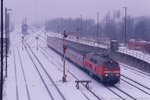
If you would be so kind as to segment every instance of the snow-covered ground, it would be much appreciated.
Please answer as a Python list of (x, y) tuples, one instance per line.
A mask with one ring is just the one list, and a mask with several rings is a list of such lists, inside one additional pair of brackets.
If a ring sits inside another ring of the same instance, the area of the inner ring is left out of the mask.
[[(150, 82), (150, 77), (135, 70), (130, 69), (121, 64), (121, 75), (122, 73), (120, 84), (116, 84), (115, 86), (106, 86), (101, 83), (95, 79), (94, 79), (86, 73), (73, 64), (66, 60), (66, 66), (67, 82), (62, 83), (63, 68), (63, 64), (62, 57), (58, 54), (49, 48), (48, 48), (46, 44), (46, 39), (44, 31), (40, 30), (30, 30), (30, 35), (26, 37), (25, 36), (24, 45), (22, 45), (22, 39), (21, 30), (20, 31), (18, 27), (11, 35), (11, 46), (9, 54), (8, 63), (8, 76), (5, 80), (4, 85), (4, 100), (65, 100), (101, 100), (99, 99), (106, 100), (122, 100), (122, 98), (129, 100), (133, 99), (142, 100), (150, 100), (150, 90), (147, 88), (150, 88), (149, 84)], [(89, 89), (100, 98), (95, 97), (90, 91), (81, 84), (79, 89), (76, 88), (76, 77), (80, 80), (89, 80), (93, 81), (89, 85)], [(38, 51), (37, 46), (36, 36), (39, 36), (39, 39), (42, 39), (45, 43), (38, 41)], [(59, 90), (62, 94), (62, 95), (57, 91)], [(135, 81), (132, 81), (127, 78), (129, 78)], [(130, 65), (129, 67), (133, 68)], [(132, 86), (131, 84), (136, 85)], [(138, 84), (144, 85), (142, 86)]]

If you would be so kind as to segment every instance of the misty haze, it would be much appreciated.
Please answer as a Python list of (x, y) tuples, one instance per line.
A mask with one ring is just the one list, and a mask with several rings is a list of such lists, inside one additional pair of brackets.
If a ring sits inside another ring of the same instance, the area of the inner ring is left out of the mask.
[(150, 0), (1, 0), (0, 7), (1, 8), (0, 27), (1, 34), (0, 39), (0, 51), (1, 55), (0, 74), (0, 100), (150, 100), (150, 21)]

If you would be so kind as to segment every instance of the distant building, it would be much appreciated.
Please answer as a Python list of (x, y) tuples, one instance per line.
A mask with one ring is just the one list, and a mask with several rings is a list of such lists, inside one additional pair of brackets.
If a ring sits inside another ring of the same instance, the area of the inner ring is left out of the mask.
[(121, 20), (121, 15), (120, 10), (114, 10), (113, 13), (113, 18), (116, 22), (120, 22), (122, 19)]
[(26, 17), (23, 21), (22, 28), (22, 34), (26, 36), (27, 34), (28, 36), (28, 29), (27, 20)]
[(113, 13), (113, 17), (115, 18), (119, 18), (120, 20), (121, 17), (120, 10), (116, 10), (118, 11), (114, 10)]

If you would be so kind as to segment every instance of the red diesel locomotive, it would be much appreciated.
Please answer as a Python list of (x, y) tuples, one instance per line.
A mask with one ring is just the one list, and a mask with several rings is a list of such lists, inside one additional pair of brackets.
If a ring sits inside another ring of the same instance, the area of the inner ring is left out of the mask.
[[(86, 53), (82, 50), (81, 50), (78, 48), (73, 48), (72, 45), (67, 45), (66, 56), (67, 58), (73, 62), (81, 67), (81, 68), (86, 70), (90, 75), (98, 77), (103, 83), (114, 84), (118, 83), (120, 80), (120, 68), (119, 63), (110, 58), (109, 56), (105, 55), (101, 55), (93, 53)], [(58, 52), (58, 53), (63, 54), (63, 44), (62, 40), (52, 37), (48, 37), (47, 42), (48, 47), (49, 47), (53, 49)]]

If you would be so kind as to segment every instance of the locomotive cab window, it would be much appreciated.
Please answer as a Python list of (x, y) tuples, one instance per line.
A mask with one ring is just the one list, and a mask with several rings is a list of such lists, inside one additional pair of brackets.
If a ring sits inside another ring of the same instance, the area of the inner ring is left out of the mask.
[(112, 67), (117, 68), (118, 66), (119, 65), (115, 62), (113, 62), (112, 65)]
[(111, 68), (111, 63), (110, 62), (106, 62), (105, 65), (106, 68)]

